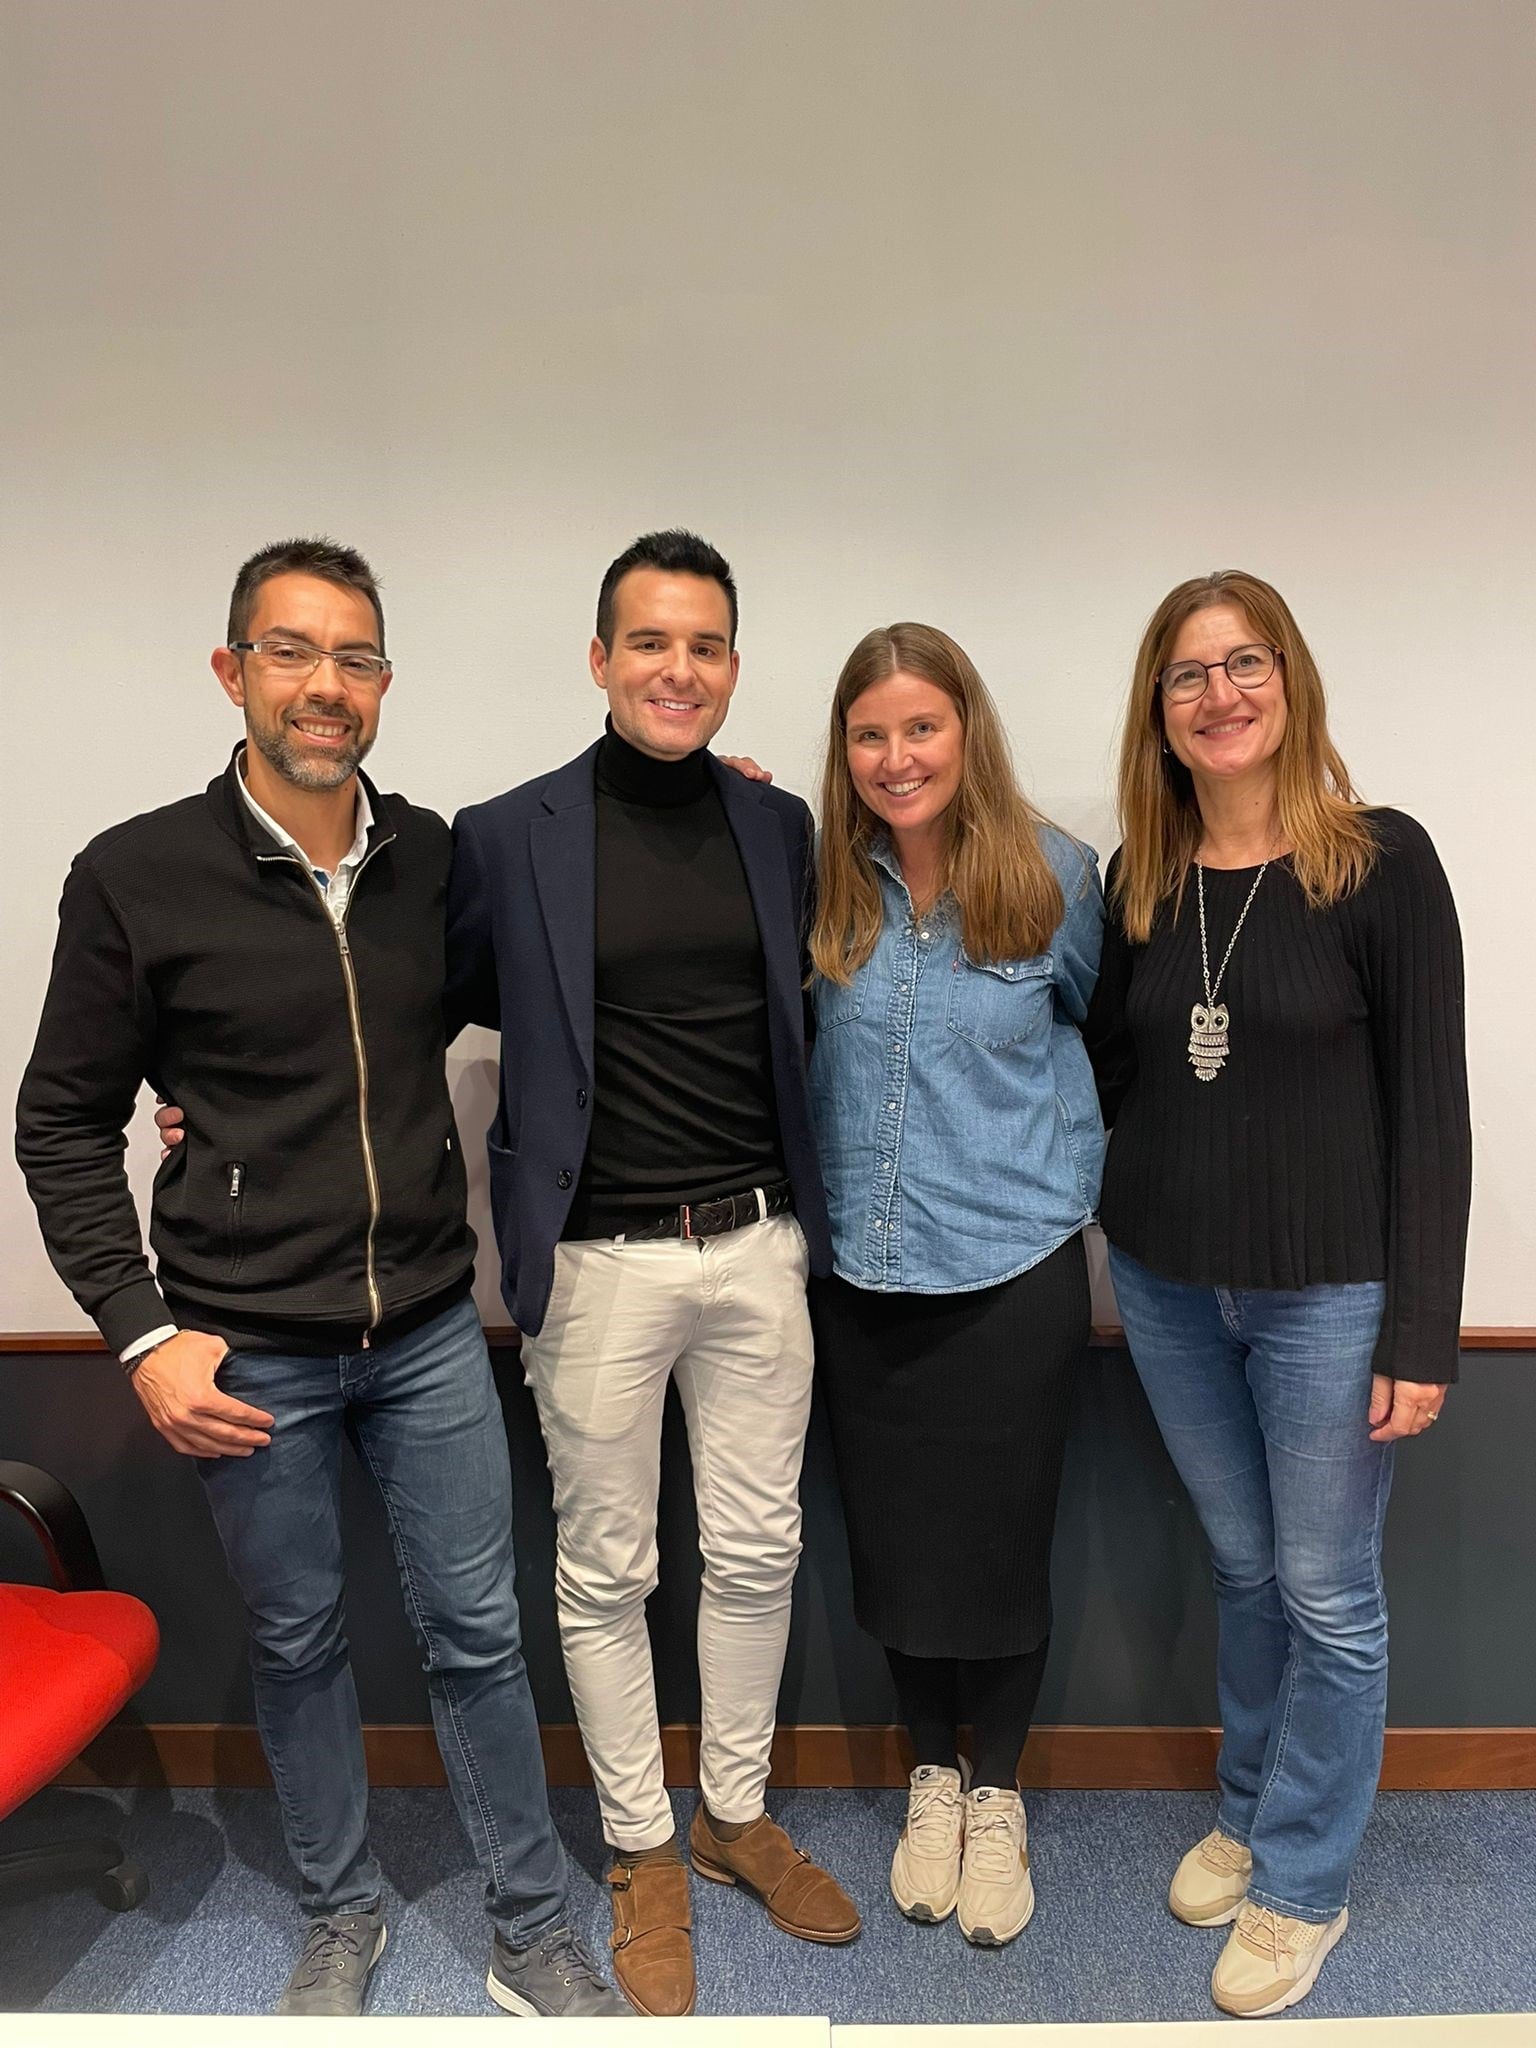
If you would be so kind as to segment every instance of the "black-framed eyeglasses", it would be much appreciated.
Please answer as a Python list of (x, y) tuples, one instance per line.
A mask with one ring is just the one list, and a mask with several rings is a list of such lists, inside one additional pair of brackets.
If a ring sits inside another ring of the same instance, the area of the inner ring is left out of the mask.
[(1205, 664), (1193, 659), (1178, 661), (1163, 668), (1158, 676), (1164, 698), (1177, 702), (1193, 701), (1208, 689), (1210, 675), (1219, 669), (1224, 670), (1231, 682), (1240, 689), (1254, 689), (1269, 680), (1280, 657), (1280, 650), (1265, 644), (1252, 644), (1236, 648), (1221, 662)]
[(301, 680), (314, 674), (321, 661), (330, 660), (344, 680), (361, 685), (377, 685), (392, 668), (392, 664), (382, 656), (351, 650), (335, 651), (318, 648), (307, 642), (269, 637), (253, 641), (232, 641), (228, 643), (231, 651), (254, 654), (268, 671)]

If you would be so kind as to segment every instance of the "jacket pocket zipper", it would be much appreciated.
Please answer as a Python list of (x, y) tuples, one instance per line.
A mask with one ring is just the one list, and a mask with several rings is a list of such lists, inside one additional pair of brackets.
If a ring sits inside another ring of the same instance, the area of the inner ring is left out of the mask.
[(244, 1162), (231, 1162), (228, 1169), (229, 1219), (229, 1232), (231, 1276), (238, 1274), (243, 1259), (242, 1217), (246, 1172)]

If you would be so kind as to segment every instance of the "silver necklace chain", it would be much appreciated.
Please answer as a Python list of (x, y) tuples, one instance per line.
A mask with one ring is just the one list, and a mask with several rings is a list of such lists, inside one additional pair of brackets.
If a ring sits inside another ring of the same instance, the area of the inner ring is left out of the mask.
[(1213, 1006), (1237, 940), (1269, 864), (1267, 859), (1260, 867), (1242, 910), (1238, 917), (1213, 983), (1209, 967), (1205, 901), (1203, 887), (1203, 865), (1197, 861), (1197, 886), (1203, 977), (1207, 1006)]
[(1216, 999), (1238, 937), (1270, 863), (1267, 859), (1260, 867), (1240, 913), (1213, 981), (1210, 971), (1202, 864), (1196, 861), (1197, 887), (1202, 969), (1205, 1003), (1192, 1006), (1188, 1058), (1200, 1081), (1212, 1081), (1220, 1071), (1230, 1051), (1229, 1006), (1219, 1005)]

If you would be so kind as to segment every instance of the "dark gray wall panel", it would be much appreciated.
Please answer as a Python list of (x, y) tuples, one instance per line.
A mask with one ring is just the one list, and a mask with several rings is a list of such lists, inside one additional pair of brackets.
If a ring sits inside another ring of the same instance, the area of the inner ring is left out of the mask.
[[(1536, 1436), (1536, 1356), (1474, 1353), (1436, 1431), (1400, 1451), (1386, 1553), (1393, 1625), (1392, 1721), (1404, 1725), (1536, 1725), (1536, 1498), (1529, 1453)], [(1213, 1618), (1201, 1538), (1122, 1350), (1086, 1354), (1057, 1537), (1055, 1646), (1040, 1710), (1042, 1721), (1174, 1726), (1213, 1720)], [(165, 1636), (161, 1662), (140, 1703), (150, 1721), (250, 1721), (239, 1604), (226, 1577), (194, 1468), (154, 1437), (119, 1371), (105, 1358), (0, 1357), (0, 1452), (51, 1468), (81, 1497), (111, 1580), (152, 1604)], [(882, 1723), (893, 1717), (882, 1657), (852, 1621), (846, 1555), (829, 1448), (819, 1411), (813, 1423), (805, 1471), (806, 1542), (780, 1714), (787, 1722)], [(350, 1629), (364, 1715), (372, 1722), (427, 1719), (417, 1657), (399, 1600), (382, 1514), (350, 1456), (345, 1477), (349, 1523)], [(513, 1458), (525, 1645), (542, 1716), (571, 1719), (552, 1608), (553, 1537), (548, 1478), (531, 1402), (510, 1359), (501, 1374)], [(650, 1607), (663, 1718), (695, 1719), (698, 1705), (692, 1638), (698, 1567), (682, 1420), (673, 1403), (667, 1416), (661, 1525), (662, 1584)], [(16, 1518), (0, 1519), (0, 1576), (39, 1578), (35, 1556)]]

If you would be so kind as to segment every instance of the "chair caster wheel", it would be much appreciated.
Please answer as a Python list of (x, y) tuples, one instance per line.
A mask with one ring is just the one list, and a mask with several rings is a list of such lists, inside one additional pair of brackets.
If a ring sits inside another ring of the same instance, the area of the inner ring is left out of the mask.
[(118, 1912), (134, 1909), (143, 1903), (150, 1891), (146, 1873), (136, 1864), (125, 1861), (104, 1873), (94, 1887), (97, 1898), (111, 1910)]

